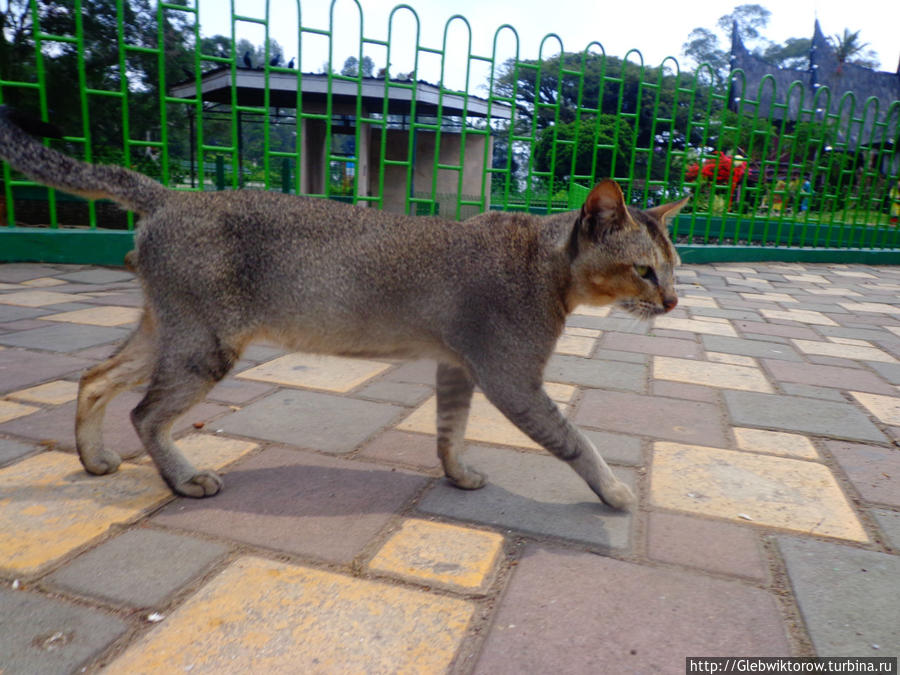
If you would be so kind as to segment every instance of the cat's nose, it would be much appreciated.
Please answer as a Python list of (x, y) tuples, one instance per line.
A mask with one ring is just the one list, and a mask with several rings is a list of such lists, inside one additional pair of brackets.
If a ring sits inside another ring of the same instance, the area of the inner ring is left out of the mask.
[(678, 303), (678, 297), (672, 296), (670, 297), (664, 297), (662, 303), (664, 308), (666, 312), (668, 312), (675, 308)]

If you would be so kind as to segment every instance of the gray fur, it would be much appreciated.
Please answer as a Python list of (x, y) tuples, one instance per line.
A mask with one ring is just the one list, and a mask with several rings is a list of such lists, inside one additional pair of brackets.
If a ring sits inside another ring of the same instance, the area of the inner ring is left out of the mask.
[[(147, 394), (131, 414), (135, 428), (164, 479), (177, 494), (199, 497), (215, 494), (223, 485), (216, 473), (196, 470), (174, 446), (169, 432), (173, 423), (227, 374), (251, 340), (264, 338), (301, 351), (363, 357), (431, 358), (437, 360), (438, 451), (448, 478), (461, 488), (480, 488), (485, 478), (462, 461), (464, 431), (473, 389), (477, 383), (491, 402), (531, 438), (571, 465), (606, 503), (622, 509), (634, 500), (628, 488), (617, 480), (587, 437), (566, 420), (543, 390), (542, 373), (567, 316), (579, 304), (617, 302), (644, 319), (674, 307), (673, 269), (678, 260), (661, 221), (677, 212), (684, 202), (642, 212), (625, 206), (619, 187), (610, 180), (597, 184), (581, 211), (546, 217), (490, 212), (461, 223), (434, 218), (416, 218), (317, 199), (257, 191), (201, 193), (171, 191), (144, 176), (120, 167), (88, 165), (43, 147), (0, 113), (0, 157), (34, 179), (80, 195), (108, 197), (143, 214), (128, 263), (142, 282), (146, 304), (140, 326), (113, 357), (85, 373), (80, 382), (76, 431), (79, 454), (86, 470), (99, 475), (117, 470), (121, 457), (101, 443), (104, 407), (118, 393), (149, 380)], [(641, 279), (634, 266), (651, 267), (655, 280)]]

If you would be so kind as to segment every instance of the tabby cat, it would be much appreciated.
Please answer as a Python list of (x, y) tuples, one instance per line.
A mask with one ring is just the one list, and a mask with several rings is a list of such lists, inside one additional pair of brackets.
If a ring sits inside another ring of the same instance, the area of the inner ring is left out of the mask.
[(670, 310), (677, 304), (672, 270), (680, 260), (666, 232), (666, 222), (684, 206), (685, 200), (641, 211), (625, 205), (621, 189), (610, 179), (596, 184), (579, 211), (543, 217), (520, 213), (489, 212), (464, 222), (400, 215), (325, 200), (252, 190), (205, 193), (174, 191), (141, 174), (116, 166), (87, 164), (45, 147), (21, 129), (44, 132), (40, 124), (24, 124), (18, 112), (0, 109), (0, 157), (36, 181), (87, 198), (108, 198), (141, 215), (135, 250), (126, 258), (142, 284), (146, 302), (139, 325), (112, 357), (87, 371), (80, 380), (76, 425), (77, 448), (84, 467), (94, 475), (116, 472), (122, 457), (103, 445), (101, 431), (105, 406), (119, 393), (148, 381), (146, 394), (130, 415), (136, 431), (163, 478), (175, 493), (193, 497), (214, 496), (224, 485), (216, 473), (196, 469), (173, 444), (170, 431), (174, 422), (229, 372), (249, 343), (262, 338), (299, 351), (360, 357), (427, 358), (437, 361), (437, 450), (448, 480), (460, 488), (475, 489), (485, 484), (485, 476), (464, 462), (464, 432), (475, 386), (524, 433), (572, 467), (607, 505), (621, 509), (634, 502), (631, 490), (614, 475), (590, 440), (564, 417), (542, 387), (542, 373), (569, 313), (580, 304), (616, 304), (644, 320)]

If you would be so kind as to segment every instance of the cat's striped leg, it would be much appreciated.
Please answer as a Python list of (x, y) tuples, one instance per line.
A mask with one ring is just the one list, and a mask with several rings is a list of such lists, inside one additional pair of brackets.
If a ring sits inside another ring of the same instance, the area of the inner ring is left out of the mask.
[(474, 388), (474, 383), (463, 368), (439, 363), (437, 371), (436, 387), (437, 409), (437, 450), (447, 478), (458, 487), (466, 489), (477, 489), (485, 484), (485, 476), (464, 463), (462, 458), (465, 448), (464, 436)]

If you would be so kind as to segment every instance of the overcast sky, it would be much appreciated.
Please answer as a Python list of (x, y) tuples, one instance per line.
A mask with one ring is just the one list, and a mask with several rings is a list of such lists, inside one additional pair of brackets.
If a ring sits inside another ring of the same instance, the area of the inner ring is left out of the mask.
[[(716, 28), (717, 19), (741, 2), (679, 0), (451, 0), (405, 0), (419, 14), (419, 45), (441, 50), (448, 18), (458, 13), (468, 19), (473, 54), (491, 57), (496, 29), (506, 23), (516, 28), (520, 58), (536, 58), (543, 38), (549, 33), (557, 35), (566, 51), (580, 51), (593, 41), (601, 43), (607, 54), (622, 57), (631, 49), (639, 50), (646, 65), (658, 65), (667, 55), (685, 61), (680, 49), (694, 27)], [(896, 72), (900, 58), (900, 0), (758, 0), (773, 13), (765, 37), (779, 43), (790, 37), (810, 37), (817, 17), (826, 36), (842, 32), (845, 28), (861, 31), (860, 36), (878, 54), (882, 70)], [(359, 14), (355, 0), (338, 0), (334, 6), (335, 24), (333, 60), (338, 70), (347, 56), (358, 54)], [(416, 21), (409, 11), (399, 9), (392, 24), (391, 74), (411, 70)], [(296, 55), (297, 0), (270, 0), (270, 33), (285, 49), (286, 59)], [(455, 20), (448, 33), (448, 63), (444, 78), (451, 86), (462, 87), (470, 34), (463, 21)], [(388, 36), (388, 18), (397, 1), (361, 0), (364, 37), (383, 40)], [(199, 0), (203, 34), (228, 33), (228, 0)], [(305, 34), (302, 66), (305, 71), (320, 71), (329, 54), (326, 38)], [(330, 0), (308, 0), (300, 3), (304, 27), (328, 29)], [(441, 79), (439, 58), (422, 53), (420, 57), (420, 78), (434, 81)], [(234, 0), (236, 13), (263, 18), (265, 0)], [(498, 44), (498, 63), (515, 54), (515, 41), (512, 31), (502, 31)], [(260, 45), (263, 41), (262, 26), (239, 23), (236, 34)], [(387, 56), (382, 47), (370, 46), (364, 50), (381, 68)], [(473, 86), (482, 84), (487, 70), (475, 67), (469, 76)], [(552, 38), (545, 42), (544, 57), (559, 51), (560, 42)]]

